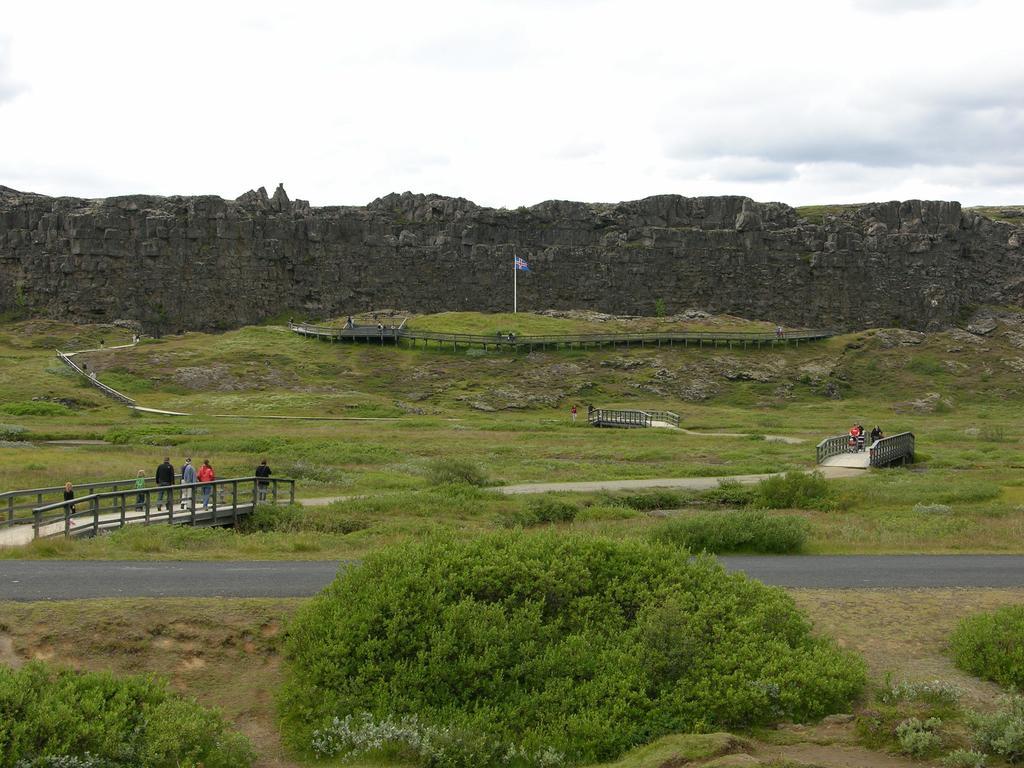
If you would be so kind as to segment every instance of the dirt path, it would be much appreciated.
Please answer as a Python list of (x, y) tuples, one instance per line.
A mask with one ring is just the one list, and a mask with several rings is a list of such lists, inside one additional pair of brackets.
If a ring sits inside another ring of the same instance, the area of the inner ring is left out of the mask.
[[(690, 490), (705, 490), (714, 488), (724, 481), (734, 481), (743, 484), (753, 484), (782, 473), (705, 477), (636, 479), (622, 480), (519, 484), (496, 487), (491, 490), (504, 494), (523, 494), (557, 492), (587, 492), (617, 490), (630, 490), (652, 488), (668, 488)], [(821, 467), (817, 469), (828, 479), (837, 479), (861, 476), (865, 473), (860, 469), (840, 467)]]

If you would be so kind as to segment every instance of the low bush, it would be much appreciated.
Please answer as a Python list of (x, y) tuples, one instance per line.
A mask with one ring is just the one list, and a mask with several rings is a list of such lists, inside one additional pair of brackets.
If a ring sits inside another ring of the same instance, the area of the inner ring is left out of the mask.
[(941, 718), (930, 718), (922, 721), (917, 718), (908, 718), (896, 727), (896, 737), (901, 752), (915, 758), (922, 758), (933, 755), (942, 747), (942, 739), (938, 732), (942, 725)]
[(614, 501), (637, 511), (645, 511), (678, 509), (686, 504), (686, 497), (680, 493), (664, 490), (660, 490), (641, 494), (632, 494), (614, 497)]
[(25, 402), (7, 403), (0, 407), (0, 411), (17, 416), (56, 416), (67, 415), (72, 412), (63, 404), (41, 401), (27, 401)]
[(496, 765), (548, 766), (605, 760), (664, 734), (814, 718), (847, 709), (864, 684), (864, 666), (857, 658), (814, 635), (788, 595), (737, 574), (728, 574), (710, 558), (681, 558), (675, 548), (635, 541), (623, 542), (546, 533), (525, 535), (504, 533), (464, 541), (433, 537), (380, 551), (344, 573), (295, 616), (286, 642), (287, 678), (280, 695), (282, 731), (288, 743), (308, 754), (371, 758), (390, 754), (432, 766)]
[(454, 459), (439, 459), (431, 462), (427, 468), (427, 475), (430, 482), (435, 485), (450, 484), (466, 484), (474, 486), (483, 486), (487, 484), (488, 480), (482, 469), (477, 465), (469, 461)]
[(754, 486), (742, 484), (735, 480), (721, 480), (716, 488), (702, 491), (697, 496), (702, 501), (727, 506), (740, 507), (753, 505), (759, 498), (759, 489)]
[(731, 512), (712, 512), (668, 521), (653, 533), (655, 540), (686, 548), (694, 552), (704, 551), (717, 554), (730, 552), (785, 553), (794, 553), (802, 551), (809, 533), (809, 525), (803, 518), (793, 515), (772, 515), (760, 510)]
[(1024, 760), (1024, 697), (1016, 695), (1002, 698), (998, 710), (990, 713), (972, 713), (969, 720), (974, 746), (981, 752), (997, 756), (1011, 763), (1018, 763)]
[(31, 663), (17, 671), (0, 666), (0, 768), (135, 768), (140, 765), (149, 768), (248, 768), (256, 758), (251, 746), (244, 737), (229, 730), (221, 714), (173, 694), (164, 682), (148, 677), (116, 677), (108, 673), (81, 673), (51, 670), (39, 663)]
[(959, 748), (951, 752), (940, 761), (943, 768), (985, 768), (987, 761), (987, 755), (973, 750)]
[(777, 475), (761, 480), (756, 489), (755, 506), (771, 509), (809, 509), (828, 510), (834, 507), (833, 492), (824, 476), (819, 472), (808, 473), (791, 471), (783, 475)]
[(283, 532), (290, 533), (305, 532), (338, 533), (345, 534), (365, 529), (369, 526), (367, 522), (340, 515), (327, 509), (317, 507), (291, 506), (277, 506), (269, 504), (260, 504), (252, 514), (246, 516), (239, 522), (237, 530), (242, 533), (267, 532)]
[(957, 708), (963, 691), (954, 684), (939, 680), (918, 682), (902, 681), (893, 685), (887, 681), (887, 685), (879, 691), (877, 696), (879, 701), (886, 704), (897, 704), (901, 702), (912, 702), (924, 704), (951, 712)]
[(974, 615), (962, 619), (952, 633), (950, 640), (950, 647), (956, 665), (967, 672), (992, 680), (1004, 686), (1024, 687), (1024, 606), (1006, 606), (993, 612)]
[(0, 441), (18, 441), (26, 439), (27, 431), (25, 427), (17, 425), (4, 424), (0, 424)]
[(528, 527), (543, 524), (571, 522), (576, 518), (580, 508), (573, 504), (553, 499), (532, 500), (525, 509), (519, 509), (503, 510), (500, 515), (502, 524), (507, 528)]

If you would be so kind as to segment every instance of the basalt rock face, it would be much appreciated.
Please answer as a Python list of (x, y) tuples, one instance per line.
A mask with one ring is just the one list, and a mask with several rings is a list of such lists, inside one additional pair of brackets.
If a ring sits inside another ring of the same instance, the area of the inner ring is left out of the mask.
[(380, 307), (398, 307), (409, 311), (510, 310), (513, 256), (526, 258), (531, 271), (519, 273), (519, 307), (526, 309), (587, 309), (626, 314), (652, 314), (659, 299), (669, 313), (694, 308), (792, 324), (842, 329), (896, 325), (924, 330), (948, 326), (969, 306), (984, 304), (1024, 305), (1024, 230), (965, 211), (955, 202), (906, 201), (847, 207), (812, 225), (789, 206), (737, 197), (686, 198), (667, 194), (613, 205), (553, 201), (515, 210), (484, 209), (465, 199), (405, 193), (388, 195), (362, 207), (310, 207), (306, 201), (291, 200), (280, 186), (272, 197), (262, 188), (231, 201), (216, 197), (129, 196), (95, 200), (49, 197), (0, 188), (0, 314), (29, 314), (85, 321), (138, 320), (151, 332), (228, 328), (289, 314), (303, 318), (334, 316)]

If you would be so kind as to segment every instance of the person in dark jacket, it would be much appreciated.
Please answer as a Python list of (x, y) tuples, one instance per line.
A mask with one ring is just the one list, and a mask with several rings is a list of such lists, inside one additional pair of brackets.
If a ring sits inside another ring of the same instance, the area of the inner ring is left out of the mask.
[(263, 459), (260, 464), (255, 470), (254, 475), (261, 479), (257, 481), (258, 493), (258, 502), (266, 502), (269, 482), (264, 480), (272, 475), (271, 469), (269, 467), (266, 459)]
[(165, 457), (163, 463), (157, 467), (155, 480), (158, 487), (163, 487), (158, 493), (157, 502), (157, 511), (161, 511), (165, 497), (169, 510), (173, 508), (173, 492), (165, 488), (165, 487), (174, 485), (175, 475), (174, 467), (170, 463), (169, 457)]
[[(65, 502), (74, 500), (75, 496), (72, 483), (69, 481), (65, 483), (63, 497)], [(68, 516), (71, 527), (77, 524), (76, 523), (72, 516), (75, 514), (76, 509), (74, 504), (66, 505), (66, 515)]]
[(879, 426), (875, 425), (870, 433), (870, 440), (872, 444), (877, 441), (883, 437), (883, 433)]

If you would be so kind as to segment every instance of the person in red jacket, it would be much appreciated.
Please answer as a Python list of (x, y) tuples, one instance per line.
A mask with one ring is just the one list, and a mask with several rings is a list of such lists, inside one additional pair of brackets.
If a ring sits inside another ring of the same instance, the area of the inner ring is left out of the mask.
[(202, 484), (203, 502), (203, 509), (207, 511), (213, 486), (208, 483), (215, 481), (215, 473), (208, 459), (205, 459), (197, 474), (198, 481)]

